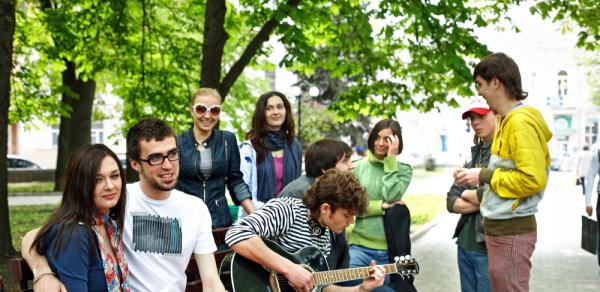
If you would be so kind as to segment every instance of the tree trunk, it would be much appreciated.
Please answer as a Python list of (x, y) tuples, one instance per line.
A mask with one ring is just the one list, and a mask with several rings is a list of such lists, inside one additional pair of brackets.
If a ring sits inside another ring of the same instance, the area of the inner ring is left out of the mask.
[(202, 47), (202, 63), (200, 87), (209, 87), (219, 90), (221, 71), (221, 66), (224, 47), (226, 42), (229, 37), (224, 28), (224, 24), (226, 11), (226, 7), (225, 0), (208, 0), (206, 4), (205, 12), (204, 35), (204, 39)]
[(60, 130), (58, 138), (58, 151), (55, 178), (55, 190), (62, 190), (63, 184), (63, 176), (67, 161), (73, 150), (79, 147), (90, 143), (92, 113), (96, 84), (92, 78), (86, 81), (76, 78), (76, 64), (70, 61), (66, 61), (66, 68), (62, 73), (62, 78), (63, 86), (69, 90), (62, 94), (62, 103), (71, 107), (70, 116), (62, 116), (60, 122)]
[(8, 208), (7, 175), (7, 164), (6, 160), (7, 152), (8, 128), (9, 124), (8, 119), (8, 113), (10, 101), (10, 83), (12, 67), (13, 43), (15, 28), (15, 0), (0, 0), (0, 142), (0, 181), (0, 257), (8, 257), (15, 254), (15, 250), (12, 244), (12, 240)]

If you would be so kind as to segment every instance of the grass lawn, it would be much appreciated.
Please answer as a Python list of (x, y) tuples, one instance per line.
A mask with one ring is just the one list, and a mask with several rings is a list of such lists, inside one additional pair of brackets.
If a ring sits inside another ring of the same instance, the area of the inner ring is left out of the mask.
[(403, 201), (407, 204), (411, 214), (411, 231), (416, 231), (420, 227), (432, 220), (439, 214), (446, 211), (446, 207), (445, 196), (436, 195), (432, 194), (423, 194), (419, 195), (410, 195), (403, 197)]
[(8, 183), (8, 193), (23, 192), (49, 192), (53, 191), (54, 187), (54, 182), (25, 182), (21, 183)]
[(15, 291), (19, 291), (18, 289), (18, 285), (15, 285), (10, 275), (8, 268), (7, 260), (0, 258), (0, 276), (3, 278), (4, 282), (4, 288), (6, 292)]
[[(58, 205), (32, 205), (30, 206), (13, 206), (9, 207), (9, 214), (10, 218), (12, 239), (13, 245), (17, 251), (20, 251), (21, 244), (21, 240), (25, 233), (34, 228), (42, 225), (48, 218), (57, 206)], [(0, 276), (4, 277), (5, 287), (5, 291), (18, 291), (18, 286), (15, 285), (9, 273), (7, 260), (0, 260)]]
[(58, 205), (31, 205), (29, 206), (12, 206), (9, 208), (9, 212), (13, 245), (16, 249), (20, 250), (20, 245), (22, 237), (30, 230), (41, 226), (48, 218)]

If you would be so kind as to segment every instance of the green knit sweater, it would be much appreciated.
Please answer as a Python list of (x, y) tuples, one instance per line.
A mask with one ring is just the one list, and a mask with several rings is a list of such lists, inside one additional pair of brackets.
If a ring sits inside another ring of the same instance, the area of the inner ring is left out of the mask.
[(395, 157), (387, 157), (382, 160), (378, 159), (369, 151), (367, 159), (363, 159), (356, 163), (353, 172), (367, 192), (369, 200), (368, 210), (366, 214), (363, 214), (356, 217), (355, 224), (348, 227), (346, 231), (348, 236), (348, 243), (360, 245), (368, 248), (380, 250), (387, 250), (387, 244), (386, 240), (383, 220), (384, 212), (381, 207), (383, 202), (392, 203), (401, 199), (409, 185), (412, 175), (412, 169), (409, 165), (397, 162)]

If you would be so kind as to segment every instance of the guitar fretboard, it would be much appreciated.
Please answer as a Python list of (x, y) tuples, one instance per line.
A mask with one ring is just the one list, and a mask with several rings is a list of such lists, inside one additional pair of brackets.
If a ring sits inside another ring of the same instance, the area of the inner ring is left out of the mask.
[[(364, 279), (370, 277), (370, 273), (371, 267), (359, 267), (357, 268), (353, 268), (338, 270), (318, 272), (314, 272), (313, 274), (317, 285), (321, 285), (330, 284), (353, 280), (360, 279)], [(395, 264), (387, 264), (385, 265), (381, 265), (385, 270), (386, 275), (387, 274), (399, 272), (398, 271)]]

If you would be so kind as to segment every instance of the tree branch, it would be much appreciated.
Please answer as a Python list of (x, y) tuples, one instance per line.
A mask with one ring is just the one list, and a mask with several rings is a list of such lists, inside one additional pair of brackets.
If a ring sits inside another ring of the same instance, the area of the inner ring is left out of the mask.
[[(262, 46), (269, 38), (272, 33), (280, 23), (274, 16), (264, 24), (260, 30), (248, 45), (240, 57), (230, 69), (223, 79), (218, 89), (223, 99), (225, 99), (227, 95), (234, 83)], [(286, 7), (298, 7), (300, 0), (289, 0), (286, 5)]]

